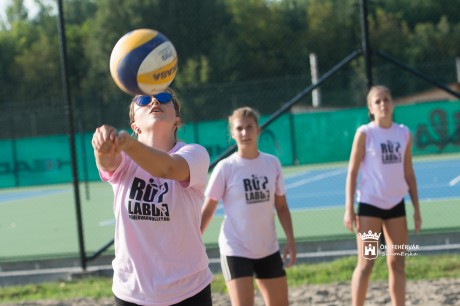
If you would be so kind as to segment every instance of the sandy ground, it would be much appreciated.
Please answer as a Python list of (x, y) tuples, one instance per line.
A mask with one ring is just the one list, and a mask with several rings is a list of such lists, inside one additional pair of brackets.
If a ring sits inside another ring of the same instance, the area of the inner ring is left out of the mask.
[[(460, 305), (460, 279), (440, 279), (428, 281), (423, 280), (419, 281), (408, 281), (407, 286), (406, 301), (406, 305), (436, 306), (441, 305)], [(344, 305), (351, 305), (350, 287), (349, 283), (336, 283), (338, 284), (318, 285), (311, 285), (294, 288), (290, 288), (289, 294), (290, 298), (290, 305), (294, 306), (323, 305), (335, 306)], [(84, 298), (65, 301), (51, 301), (27, 302), (12, 304), (2, 304), (0, 305), (20, 306), (106, 306), (113, 305), (113, 299), (110, 298), (97, 300), (83, 299)], [(387, 284), (383, 282), (374, 282), (370, 284), (368, 293), (366, 306), (379, 305), (391, 305)], [(228, 295), (216, 295), (213, 295), (214, 306), (231, 306)], [(264, 306), (263, 301), (259, 295), (256, 295), (255, 306)]]

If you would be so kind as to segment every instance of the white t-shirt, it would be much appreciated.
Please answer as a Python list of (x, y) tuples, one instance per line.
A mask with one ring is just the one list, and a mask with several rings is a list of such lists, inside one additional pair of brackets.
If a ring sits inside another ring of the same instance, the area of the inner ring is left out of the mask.
[(100, 171), (101, 178), (112, 185), (114, 192), (114, 203), (113, 208), (116, 222), (115, 229), (115, 258), (112, 263), (114, 271), (112, 290), (118, 298), (135, 304), (160, 306), (175, 304), (200, 292), (211, 282), (213, 276), (208, 266), (208, 259), (200, 233), (201, 211), (209, 164), (209, 155), (202, 146), (178, 142), (170, 152), (181, 156), (186, 160), (190, 169), (190, 178), (188, 182), (183, 182), (153, 177), (133, 161), (129, 156), (122, 152), (122, 162), (113, 174)]
[(361, 126), (357, 129), (366, 135), (365, 152), (364, 158), (361, 164), (361, 178), (357, 193), (357, 201), (363, 203), (370, 204), (382, 209), (390, 209), (400, 202), (408, 191), (408, 187), (404, 173), (404, 161), (405, 153), (410, 133), (406, 126), (393, 123), (391, 127), (387, 129), (379, 127), (373, 122)]
[(236, 256), (256, 259), (265, 257), (274, 253), (279, 250), (275, 226), (275, 195), (285, 195), (284, 180), (279, 160), (273, 155), (260, 152), (256, 159), (243, 159), (236, 153), (221, 161), (217, 164), (209, 180), (205, 195), (210, 198), (217, 201), (222, 199), (225, 214), (219, 237), (220, 254), (227, 256)]

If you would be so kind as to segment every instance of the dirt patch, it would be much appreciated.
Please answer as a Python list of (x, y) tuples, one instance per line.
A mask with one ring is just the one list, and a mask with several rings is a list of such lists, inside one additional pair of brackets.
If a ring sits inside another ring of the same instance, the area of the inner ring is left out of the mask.
[[(424, 306), (445, 305), (460, 305), (460, 279), (441, 279), (437, 280), (432, 280), (408, 281), (406, 293), (406, 305), (420, 305)], [(289, 289), (290, 305), (294, 306), (323, 305), (347, 306), (351, 304), (350, 283), (336, 283), (338, 284), (316, 285), (308, 285)], [(21, 306), (109, 306), (113, 305), (113, 298), (107, 298), (95, 300), (84, 298), (62, 301), (52, 301), (24, 302), (12, 304), (2, 304), (0, 305)], [(385, 305), (391, 305), (387, 283), (383, 282), (371, 282), (368, 290), (366, 306)], [(226, 294), (213, 294), (214, 306), (230, 306), (230, 300)], [(255, 306), (264, 306), (262, 298), (257, 293), (256, 298)]]

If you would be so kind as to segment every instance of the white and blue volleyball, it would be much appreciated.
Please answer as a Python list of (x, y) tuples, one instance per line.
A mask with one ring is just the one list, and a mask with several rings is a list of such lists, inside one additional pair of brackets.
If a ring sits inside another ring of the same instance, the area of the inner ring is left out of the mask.
[(130, 95), (152, 95), (161, 91), (168, 87), (174, 79), (177, 71), (177, 54), (174, 46), (170, 40), (164, 35), (156, 30), (148, 29), (137, 29), (126, 34), (118, 40), (112, 51), (110, 59), (110, 70), (112, 77), (119, 88)]

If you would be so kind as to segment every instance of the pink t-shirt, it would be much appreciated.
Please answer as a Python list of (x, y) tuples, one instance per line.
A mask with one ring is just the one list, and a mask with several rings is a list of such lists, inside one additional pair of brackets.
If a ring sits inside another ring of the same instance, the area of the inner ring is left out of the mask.
[(182, 182), (154, 177), (141, 168), (126, 154), (122, 152), (122, 162), (113, 174), (100, 171), (101, 178), (112, 185), (114, 192), (114, 201), (113, 208), (116, 222), (115, 229), (115, 258), (112, 263), (114, 271), (112, 290), (117, 297), (128, 302), (144, 305), (171, 305), (193, 296), (205, 288), (212, 281), (212, 274), (208, 266), (208, 260), (200, 231), (201, 209), (204, 198), (203, 193), (206, 185), (209, 162), (209, 155), (202, 146), (178, 142), (170, 152), (182, 156), (187, 162), (190, 169), (190, 178), (188, 182)]
[(390, 209), (400, 202), (408, 191), (408, 187), (404, 173), (404, 161), (405, 153), (409, 138), (409, 131), (406, 126), (393, 123), (391, 127), (387, 129), (378, 127), (374, 122), (358, 127), (358, 131), (363, 132), (366, 136), (365, 151), (365, 155), (361, 165), (361, 178), (357, 193), (357, 201), (363, 203), (370, 204), (382, 209)]
[(225, 214), (219, 237), (220, 254), (227, 256), (236, 256), (256, 259), (265, 257), (274, 253), (279, 250), (275, 226), (275, 195), (285, 195), (284, 180), (279, 160), (273, 155), (260, 152), (256, 159), (245, 159), (240, 157), (235, 153), (217, 164), (209, 180), (205, 195), (210, 198), (217, 201), (222, 199)]

